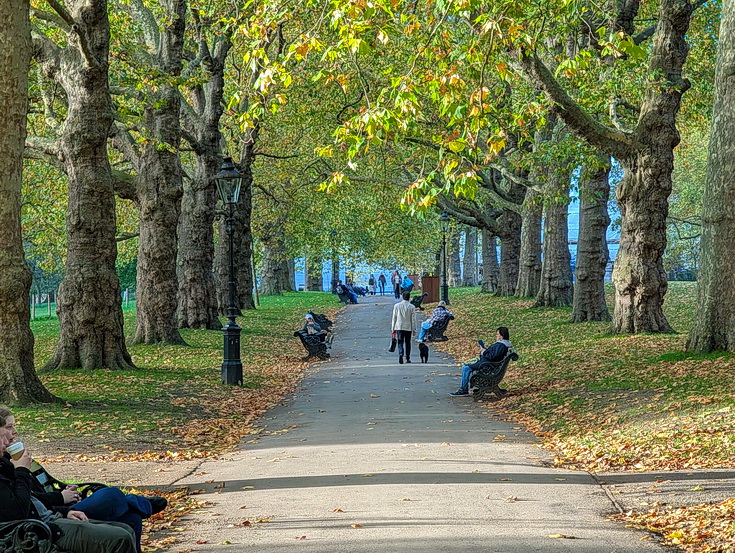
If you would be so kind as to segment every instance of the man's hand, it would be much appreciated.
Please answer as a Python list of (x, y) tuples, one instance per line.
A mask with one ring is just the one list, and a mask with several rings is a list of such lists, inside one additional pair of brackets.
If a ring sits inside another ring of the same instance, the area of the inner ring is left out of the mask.
[(83, 521), (87, 521), (89, 520), (86, 514), (80, 511), (72, 510), (71, 510), (67, 513), (66, 517), (67, 519)]
[(64, 505), (77, 502), (81, 499), (81, 494), (77, 490), (77, 486), (67, 486), (61, 493), (64, 500)]
[(11, 458), (11, 462), (15, 468), (23, 467), (29, 470), (32, 462), (32, 458), (30, 453), (28, 449), (25, 449), (23, 454), (20, 458), (16, 460)]

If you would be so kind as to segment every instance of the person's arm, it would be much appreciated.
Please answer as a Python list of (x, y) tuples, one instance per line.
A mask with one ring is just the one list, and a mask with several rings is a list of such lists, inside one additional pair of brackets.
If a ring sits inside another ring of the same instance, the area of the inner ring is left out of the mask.
[(316, 322), (314, 322), (313, 325), (312, 324), (314, 330), (317, 331), (317, 332), (322, 330), (320, 325)]
[(482, 353), (485, 360), (492, 362), (502, 360), (507, 350), (506, 346), (500, 342), (496, 342)]
[(5, 478), (0, 478), (0, 522), (5, 522), (28, 518), (31, 512), (31, 497), (32, 481), (33, 477), (30, 471), (24, 467), (20, 467), (15, 470), (15, 481)]
[(397, 308), (399, 304), (396, 304), (393, 309), (391, 325), (391, 330), (394, 331), (396, 330), (397, 316)]

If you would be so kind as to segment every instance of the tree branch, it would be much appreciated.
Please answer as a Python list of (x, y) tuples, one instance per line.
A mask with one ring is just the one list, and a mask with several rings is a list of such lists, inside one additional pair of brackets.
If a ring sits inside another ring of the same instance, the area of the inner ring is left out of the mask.
[(160, 33), (158, 24), (150, 10), (145, 5), (142, 0), (132, 0), (127, 4), (130, 15), (134, 20), (142, 25), (144, 40), (150, 52), (148, 53), (157, 53), (160, 48)]
[(121, 232), (116, 236), (115, 240), (118, 242), (125, 241), (139, 236), (141, 234), (138, 232), (133, 233), (131, 232)]
[(67, 32), (71, 32), (71, 26), (63, 18), (56, 14), (43, 10), (33, 7), (31, 7), (31, 15), (38, 19), (50, 23)]
[(270, 158), (279, 159), (288, 159), (297, 158), (301, 156), (298, 154), (282, 156), (273, 154), (269, 154), (264, 152), (255, 151), (254, 153), (253, 151), (253, 157), (261, 156)]
[(559, 84), (544, 63), (540, 60), (536, 54), (517, 51), (517, 56), (523, 71), (531, 82), (535, 86), (554, 104), (554, 109), (565, 122), (576, 132), (594, 146), (616, 157), (627, 157), (631, 151), (636, 150), (637, 144), (632, 136), (607, 127), (598, 122), (582, 109), (566, 92)]
[(616, 98), (611, 101), (609, 107), (609, 116), (615, 127), (622, 132), (629, 133), (630, 131), (626, 129), (619, 113), (618, 112), (618, 107), (624, 107), (636, 113), (640, 113), (640, 108), (621, 98)]

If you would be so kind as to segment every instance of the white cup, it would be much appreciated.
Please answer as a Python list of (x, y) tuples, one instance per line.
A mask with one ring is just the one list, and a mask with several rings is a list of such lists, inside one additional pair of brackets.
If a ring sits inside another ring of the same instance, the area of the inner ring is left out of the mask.
[(23, 442), (15, 442), (7, 446), (6, 450), (13, 460), (18, 460), (24, 454), (25, 448)]

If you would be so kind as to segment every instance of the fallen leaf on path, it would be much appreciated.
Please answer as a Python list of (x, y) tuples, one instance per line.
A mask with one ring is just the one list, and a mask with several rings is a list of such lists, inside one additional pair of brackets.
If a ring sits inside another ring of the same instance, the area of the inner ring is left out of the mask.
[(442, 441), (441, 446), (451, 446), (451, 443), (447, 442), (443, 442)]
[(303, 535), (304, 536), (296, 537), (293, 539), (300, 540), (306, 540), (307, 538), (307, 536)]
[(256, 523), (270, 523), (270, 520), (271, 519), (267, 518), (256, 519)]
[(338, 507), (334, 509), (333, 508), (332, 512), (345, 512), (340, 508)]
[(371, 398), (376, 398), (380, 397), (379, 395), (371, 394), (370, 395)]
[(551, 538), (558, 539), (578, 539), (577, 537), (563, 534), (551, 534), (547, 537)]
[(359, 524), (352, 524), (351, 527), (354, 528), (363, 528), (363, 526)]

